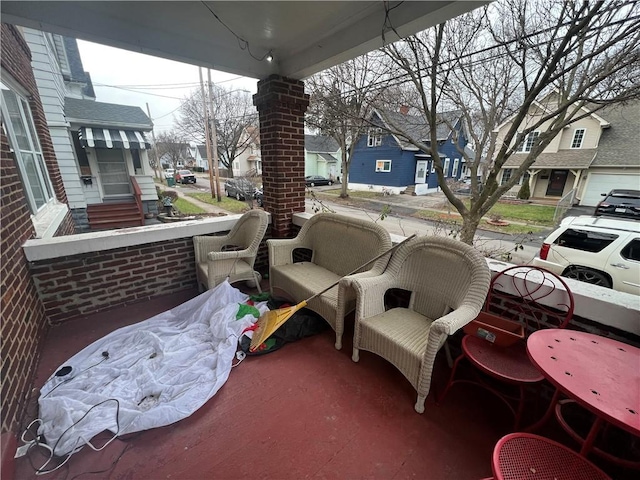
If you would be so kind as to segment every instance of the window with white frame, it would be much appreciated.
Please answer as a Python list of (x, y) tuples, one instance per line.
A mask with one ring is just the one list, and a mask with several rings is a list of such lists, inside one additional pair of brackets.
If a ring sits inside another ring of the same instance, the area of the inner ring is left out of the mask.
[(512, 175), (513, 171), (513, 169), (503, 169), (502, 172), (502, 176), (501, 183), (499, 184), (503, 185), (507, 183), (510, 179)]
[(376, 147), (381, 146), (382, 142), (382, 128), (370, 128), (368, 132), (368, 136), (367, 147)]
[(2, 93), (1, 112), (8, 140), (16, 159), (31, 211), (34, 215), (47, 204), (54, 199), (54, 195), (52, 186), (39, 143), (28, 102), (25, 98), (4, 83), (0, 82), (0, 88)]
[(458, 172), (459, 164), (459, 160), (458, 158), (454, 159), (454, 160), (452, 172), (452, 177), (456, 177)]
[(390, 160), (377, 160), (376, 162), (376, 166), (375, 171), (378, 172), (390, 172), (391, 170), (391, 165), (392, 161)]
[(539, 131), (533, 131), (526, 135), (522, 142), (517, 151), (526, 153), (530, 152), (535, 144), (540, 133)]
[(571, 148), (574, 149), (578, 149), (582, 147), (582, 144), (585, 136), (586, 130), (585, 128), (579, 128), (574, 131), (573, 141), (572, 139)]
[(445, 158), (443, 169), (444, 176), (446, 177), (450, 176), (449, 175), (450, 158)]

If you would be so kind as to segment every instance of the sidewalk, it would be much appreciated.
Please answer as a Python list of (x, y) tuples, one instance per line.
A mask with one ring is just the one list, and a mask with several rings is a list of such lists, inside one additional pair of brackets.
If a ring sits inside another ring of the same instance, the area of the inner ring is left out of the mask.
[(175, 192), (179, 197), (187, 201), (204, 210), (209, 213), (223, 213), (228, 215), (232, 215), (233, 213), (214, 205), (207, 203), (201, 201), (193, 197), (186, 195), (184, 190), (181, 186), (169, 187), (164, 184), (160, 184), (156, 183), (156, 185), (161, 186), (162, 190)]

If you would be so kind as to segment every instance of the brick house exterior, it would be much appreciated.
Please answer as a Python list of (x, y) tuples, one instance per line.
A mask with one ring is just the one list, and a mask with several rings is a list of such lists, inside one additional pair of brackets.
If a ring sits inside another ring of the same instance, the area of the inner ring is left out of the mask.
[[(32, 374), (38, 359), (39, 347), (47, 328), (47, 319), (44, 308), (38, 296), (22, 247), (26, 240), (33, 238), (36, 234), (19, 169), (5, 132), (6, 127), (3, 123), (0, 133), (0, 213), (2, 220), (0, 227), (2, 308), (1, 339), (2, 384), (1, 389), (2, 434), (20, 430), (21, 411), (27, 398), (32, 381)], [(19, 29), (12, 25), (1, 24), (1, 64), (3, 76), (8, 75), (28, 93), (29, 106), (55, 197), (62, 204), (66, 204), (67, 200), (48, 130), (32, 69), (30, 51)], [(69, 209), (55, 232), (55, 236), (73, 234), (75, 228)]]

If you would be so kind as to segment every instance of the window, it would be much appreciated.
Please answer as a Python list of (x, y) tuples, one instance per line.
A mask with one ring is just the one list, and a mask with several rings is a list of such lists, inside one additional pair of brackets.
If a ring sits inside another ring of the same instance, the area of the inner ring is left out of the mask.
[(390, 172), (391, 170), (391, 160), (377, 160), (376, 162), (376, 166), (375, 171), (378, 172)]
[(435, 162), (433, 159), (431, 162), (431, 168), (430, 173), (435, 173)]
[(381, 146), (382, 142), (382, 129), (378, 128), (370, 128), (368, 134), (368, 141), (367, 146), (370, 147), (376, 147)]
[(540, 133), (539, 131), (534, 131), (526, 135), (518, 149), (515, 151), (524, 152), (530, 152), (535, 144), (538, 137)]
[(459, 159), (457, 158), (455, 159), (454, 160), (452, 173), (452, 177), (457, 177), (458, 170), (459, 164)]
[(2, 116), (10, 146), (14, 152), (29, 204), (33, 214), (37, 213), (41, 209), (50, 201), (54, 199), (53, 189), (46, 168), (28, 103), (26, 99), (16, 93), (4, 84), (0, 82), (0, 88), (2, 92)]
[(620, 253), (622, 257), (628, 260), (637, 261), (635, 262), (640, 262), (640, 239), (634, 239), (622, 249)]
[(444, 176), (447, 177), (449, 176), (449, 170), (450, 162), (450, 158), (445, 158), (443, 169)]
[(512, 175), (513, 171), (513, 169), (503, 169), (502, 172), (502, 176), (501, 183), (499, 184), (503, 185), (507, 183), (510, 179)]
[(587, 130), (583, 128), (579, 128), (574, 131), (574, 136), (571, 144), (571, 148), (573, 149), (577, 149), (582, 147), (582, 145), (586, 131)]
[(559, 246), (595, 253), (599, 252), (609, 245), (618, 238), (618, 235), (598, 232), (574, 229), (568, 229), (553, 242)]

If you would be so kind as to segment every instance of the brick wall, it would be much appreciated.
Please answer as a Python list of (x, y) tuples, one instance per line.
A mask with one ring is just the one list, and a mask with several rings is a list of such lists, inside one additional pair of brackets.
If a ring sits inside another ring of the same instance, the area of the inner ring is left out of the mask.
[(309, 95), (305, 94), (303, 82), (273, 75), (258, 82), (258, 92), (254, 97), (254, 104), (259, 111), (262, 166), (262, 175), (265, 209), (272, 214), (272, 233), (275, 238), (288, 237), (292, 236), (292, 214), (305, 211), (304, 156), (304, 115), (309, 103)]
[(99, 311), (110, 309), (158, 296), (196, 287), (196, 281), (194, 264), (195, 260), (191, 237), (175, 240), (89, 253), (35, 262), (31, 262), (31, 273), (47, 315), (51, 323), (59, 322)]
[[(38, 356), (38, 350), (47, 326), (44, 310), (30, 276), (28, 266), (21, 247), (24, 242), (35, 234), (27, 201), (14, 156), (10, 151), (8, 141), (2, 130), (0, 136), (0, 213), (2, 220), (0, 225), (1, 265), (0, 271), (2, 320), (0, 330), (2, 341), (0, 349), (2, 382), (1, 391), (2, 432), (17, 431), (25, 398), (28, 394)], [(31, 106), (34, 118), (39, 117), (38, 134), (41, 134), (43, 114), (30, 64), (30, 52), (20, 33), (12, 26), (1, 24), (1, 62), (3, 68), (32, 95)]]

